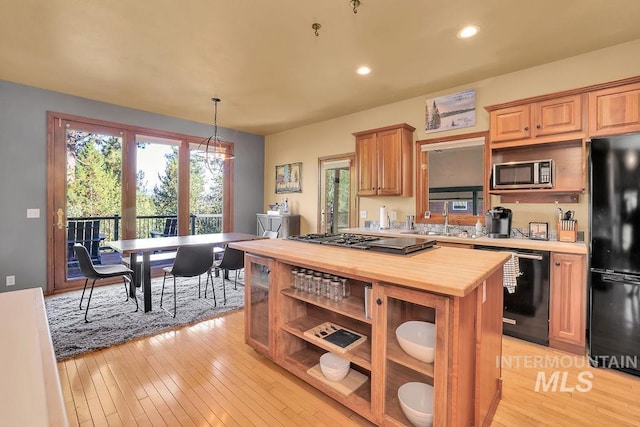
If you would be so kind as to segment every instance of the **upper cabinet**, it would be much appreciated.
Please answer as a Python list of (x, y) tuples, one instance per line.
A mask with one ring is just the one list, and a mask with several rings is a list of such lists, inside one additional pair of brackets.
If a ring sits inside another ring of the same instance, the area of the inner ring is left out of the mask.
[(637, 83), (599, 90), (589, 93), (589, 129), (591, 137), (598, 136), (606, 136), (640, 131), (640, 83)]
[(555, 94), (515, 101), (507, 104), (486, 107), (490, 115), (490, 140), (489, 161), (486, 183), (491, 184), (492, 166), (497, 163), (526, 162), (551, 159), (553, 163), (553, 188), (494, 189), (489, 185), (491, 194), (500, 195), (502, 203), (519, 202), (577, 202), (579, 194), (583, 193), (586, 179), (586, 101), (587, 97), (585, 93)]
[(583, 132), (585, 123), (584, 94), (574, 95), (525, 103), (504, 107), (486, 107), (490, 114), (490, 139), (492, 145), (506, 146), (525, 145), (549, 142), (549, 137), (554, 138), (561, 134), (560, 138), (564, 138), (568, 135)]
[(412, 196), (412, 148), (414, 127), (406, 124), (392, 126), (359, 132), (353, 134), (356, 138), (356, 154), (357, 196)]

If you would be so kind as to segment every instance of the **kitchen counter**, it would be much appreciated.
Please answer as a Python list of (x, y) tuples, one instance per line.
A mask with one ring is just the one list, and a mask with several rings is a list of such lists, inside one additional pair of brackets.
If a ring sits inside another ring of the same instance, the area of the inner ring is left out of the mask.
[(587, 247), (585, 242), (566, 243), (552, 240), (546, 241), (523, 238), (491, 238), (484, 236), (478, 238), (453, 236), (431, 235), (409, 233), (404, 229), (387, 229), (383, 230), (361, 227), (359, 228), (349, 228), (340, 230), (341, 233), (348, 233), (392, 237), (405, 237), (410, 236), (418, 238), (426, 238), (433, 239), (444, 242), (488, 246), (504, 247), (518, 249), (529, 249), (587, 255)]
[(336, 274), (348, 274), (367, 281), (375, 280), (401, 284), (415, 289), (451, 296), (465, 296), (503, 265), (509, 256), (499, 252), (475, 252), (472, 257), (468, 249), (441, 247), (429, 249), (409, 255), (397, 255), (371, 252), (371, 251), (279, 239), (266, 239), (251, 241), (230, 243), (231, 247), (247, 252), (278, 259), (285, 262), (304, 267), (313, 268), (324, 266)]

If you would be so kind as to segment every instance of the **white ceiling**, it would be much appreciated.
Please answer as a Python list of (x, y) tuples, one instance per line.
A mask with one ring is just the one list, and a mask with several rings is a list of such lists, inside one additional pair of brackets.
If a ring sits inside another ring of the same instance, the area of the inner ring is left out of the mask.
[[(56, 91), (161, 114), (207, 123), (213, 120), (212, 96), (220, 97), (218, 125), (265, 135), (433, 92), (640, 38), (640, 0), (362, 0), (357, 15), (352, 12), (349, 0), (108, 0), (0, 0), (0, 79)], [(472, 23), (482, 28), (474, 39), (458, 40), (455, 34), (462, 26)], [(369, 76), (357, 76), (354, 69), (365, 63), (374, 69)], [(310, 27), (315, 21), (322, 25), (317, 38)]]

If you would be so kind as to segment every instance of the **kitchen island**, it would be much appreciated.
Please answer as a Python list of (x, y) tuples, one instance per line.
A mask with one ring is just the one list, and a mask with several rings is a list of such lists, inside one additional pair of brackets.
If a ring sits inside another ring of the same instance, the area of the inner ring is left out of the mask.
[[(395, 255), (278, 239), (231, 243), (232, 247), (245, 251), (245, 341), (281, 366), (362, 416), (379, 425), (410, 425), (401, 409), (397, 392), (401, 384), (417, 381), (434, 387), (433, 425), (489, 425), (501, 395), (501, 370), (500, 365), (502, 329), (502, 266), (508, 258), (507, 254), (436, 246), (410, 255)], [(435, 356), (431, 364), (414, 358), (401, 350), (395, 335), (396, 327), (410, 319), (434, 323), (436, 332)], [(350, 286), (351, 295), (338, 302), (292, 287), (294, 271), (303, 268), (344, 278)], [(318, 358), (327, 351), (335, 351), (351, 362), (351, 371), (343, 381), (330, 382), (318, 374)], [(327, 322), (364, 337), (361, 343), (344, 350), (310, 332)]]

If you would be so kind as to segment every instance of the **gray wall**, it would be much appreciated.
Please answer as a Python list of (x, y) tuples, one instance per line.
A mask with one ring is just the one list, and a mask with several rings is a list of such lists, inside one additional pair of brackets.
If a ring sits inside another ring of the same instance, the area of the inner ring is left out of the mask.
[[(41, 286), (44, 290), (46, 282), (46, 112), (52, 111), (125, 124), (203, 137), (211, 136), (212, 125), (193, 122), (44, 90), (0, 80), (0, 292)], [(234, 231), (256, 233), (256, 213), (263, 211), (264, 165), (264, 136), (219, 128), (221, 138), (235, 143), (234, 204)], [(38, 219), (26, 219), (27, 208), (39, 208), (41, 215)], [(5, 287), (6, 275), (16, 275), (16, 286)]]

